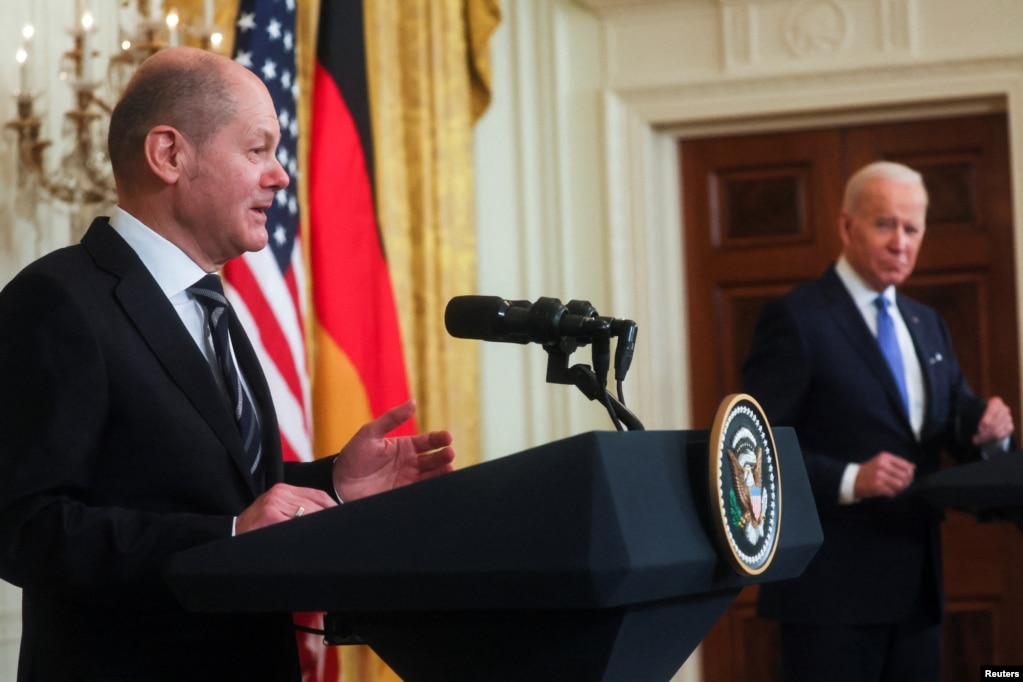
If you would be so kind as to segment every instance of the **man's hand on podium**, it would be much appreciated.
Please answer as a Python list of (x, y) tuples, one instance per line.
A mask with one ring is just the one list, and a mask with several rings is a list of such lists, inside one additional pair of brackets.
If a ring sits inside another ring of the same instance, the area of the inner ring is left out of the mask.
[(247, 508), (237, 517), (235, 525), (235, 536), (246, 532), (267, 526), (330, 507), (337, 506), (337, 502), (327, 493), (321, 490), (294, 486), (279, 482), (257, 498), (255, 502)]

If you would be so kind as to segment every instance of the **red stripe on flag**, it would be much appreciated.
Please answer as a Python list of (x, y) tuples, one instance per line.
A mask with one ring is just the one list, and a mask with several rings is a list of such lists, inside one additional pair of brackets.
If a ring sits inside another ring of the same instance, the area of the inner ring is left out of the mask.
[(289, 461), (294, 462), (301, 461), (301, 459), (288, 439), (284, 437), (282, 433), (281, 443), (282, 445), (282, 457), (284, 461)]
[[(299, 291), (299, 285), (295, 271), (294, 265), (284, 274), (284, 282), (289, 294), (293, 307), (301, 334), (302, 344), (302, 349), (306, 348), (307, 341), (304, 320), (304, 299), (302, 295)], [(301, 250), (296, 243), (296, 255)]]

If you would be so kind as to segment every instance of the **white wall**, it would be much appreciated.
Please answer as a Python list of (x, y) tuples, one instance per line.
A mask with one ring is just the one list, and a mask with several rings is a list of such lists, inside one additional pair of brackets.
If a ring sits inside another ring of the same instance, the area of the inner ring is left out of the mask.
[[(652, 310), (647, 288), (654, 279), (671, 282), (682, 275), (675, 186), (677, 173), (672, 150), (653, 151), (650, 157), (624, 153), (624, 167), (608, 168), (608, 155), (622, 156), (624, 150), (608, 137), (609, 126), (619, 125), (622, 112), (606, 99), (605, 26), (589, 8), (568, 0), (512, 0), (502, 3), (503, 21), (490, 45), (494, 69), (494, 99), (477, 127), (475, 139), (479, 293), (532, 301), (541, 296), (589, 300), (602, 315), (634, 319), (639, 325), (636, 359), (625, 385), (626, 402), (647, 428), (685, 429), (689, 412), (684, 399), (686, 343), (680, 315), (681, 283), (676, 281), (660, 300), (671, 302), (669, 312)], [(490, 343), (481, 346), (481, 419), (484, 453), (491, 459), (584, 431), (613, 429), (605, 410), (572, 386), (545, 384), (546, 355), (540, 346)], [(666, 227), (639, 241), (630, 237), (632, 220), (638, 216)], [(650, 164), (648, 185), (634, 188), (630, 176), (635, 164)], [(698, 660), (688, 663), (676, 679), (699, 679)], [(592, 364), (589, 346), (574, 352), (571, 363)], [(658, 135), (640, 130), (634, 143), (646, 148)], [(660, 359), (650, 356), (656, 337), (669, 351)], [(647, 191), (668, 200), (646, 201)], [(635, 192), (644, 200), (638, 203), (630, 198)]]
[[(628, 318), (627, 311), (613, 309), (602, 205), (605, 191), (601, 172), (599, 23), (587, 11), (569, 2), (507, 2), (502, 22), (491, 44), (494, 73), (493, 101), (476, 130), (476, 178), (479, 293), (533, 301), (542, 296), (559, 298), (564, 304), (573, 299), (589, 300), (602, 315)], [(539, 345), (481, 344), (483, 452), (489, 457), (504, 455), (585, 430), (612, 428), (606, 412), (573, 386), (545, 384), (546, 354)], [(571, 363), (592, 364), (588, 345), (572, 354)]]

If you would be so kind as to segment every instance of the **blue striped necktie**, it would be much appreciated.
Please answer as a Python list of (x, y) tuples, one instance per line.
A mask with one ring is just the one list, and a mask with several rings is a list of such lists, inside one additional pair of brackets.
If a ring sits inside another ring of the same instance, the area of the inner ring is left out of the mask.
[(209, 273), (187, 290), (206, 310), (213, 340), (213, 345), (222, 374), (229, 402), (236, 422), (243, 440), (250, 467), (250, 473), (255, 473), (259, 466), (261, 458), (261, 442), (260, 429), (255, 409), (242, 384), (240, 375), (234, 360), (229, 341), (229, 328), (230, 310), (219, 276)]
[(889, 301), (885, 296), (881, 295), (874, 300), (877, 308), (877, 339), (882, 352), (896, 381), (902, 401), (903, 409), (909, 414), (909, 404), (903, 360), (897, 339), (893, 321), (888, 311)]

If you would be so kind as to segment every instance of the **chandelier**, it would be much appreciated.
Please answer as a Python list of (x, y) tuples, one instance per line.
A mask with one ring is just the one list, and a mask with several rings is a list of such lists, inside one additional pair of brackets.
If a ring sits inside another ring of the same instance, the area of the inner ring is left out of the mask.
[(214, 25), (214, 0), (204, 0), (201, 23), (194, 26), (183, 25), (177, 9), (169, 6), (165, 12), (160, 0), (118, 0), (117, 11), (119, 50), (105, 59), (95, 48), (95, 39), (99, 29), (90, 10), (81, 8), (81, 0), (74, 0), (74, 22), (68, 30), (71, 40), (70, 48), (62, 54), (59, 77), (72, 92), (72, 105), (64, 114), (63, 148), (58, 164), (50, 170), (45, 162), (46, 150), (54, 143), (44, 137), (36, 101), (41, 93), (34, 85), (32, 69), (35, 28), (29, 23), (22, 31), (23, 42), (15, 55), (18, 66), (18, 89), (13, 93), (16, 104), (16, 117), (5, 124), (13, 134), (17, 150), (17, 174), (15, 210), (25, 216), (31, 216), (40, 202), (57, 201), (67, 206), (70, 216), (72, 241), (76, 241), (84, 232), (92, 215), (103, 212), (116, 204), (115, 188), (106, 151), (106, 130), (112, 107), (137, 67), (147, 58), (167, 46), (188, 44), (214, 51), (219, 49), (224, 34)]

